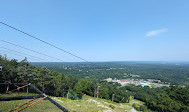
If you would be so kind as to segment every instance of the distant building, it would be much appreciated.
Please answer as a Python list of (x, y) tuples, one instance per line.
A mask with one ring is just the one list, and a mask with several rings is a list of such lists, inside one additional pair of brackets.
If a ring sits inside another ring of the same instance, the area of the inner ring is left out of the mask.
[(148, 79), (147, 80), (141, 79), (128, 79), (130, 78), (126, 79), (118, 79), (114, 78), (116, 79), (109, 78), (105, 79), (108, 83), (109, 82), (118, 83), (122, 85), (120, 86), (132, 85), (139, 86), (139, 85), (143, 87), (146, 86), (152, 87), (153, 84), (155, 87), (169, 86), (169, 84), (166, 84), (154, 83), (154, 81), (158, 82), (162, 82), (160, 80)]
[(122, 79), (119, 81), (123, 82), (127, 82), (129, 80), (125, 79)]
[(151, 86), (151, 83), (147, 83), (143, 82), (145, 83), (143, 83), (138, 84), (144, 87), (145, 86)]
[(108, 81), (106, 82), (112, 82), (112, 78), (105, 79)]
[(121, 86), (125, 86), (129, 84), (129, 82), (121, 82), (121, 84), (120, 82)]

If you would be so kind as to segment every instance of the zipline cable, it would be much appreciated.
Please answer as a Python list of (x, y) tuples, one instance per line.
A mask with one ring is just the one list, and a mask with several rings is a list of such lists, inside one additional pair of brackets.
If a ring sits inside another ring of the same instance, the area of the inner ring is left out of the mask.
[[(10, 54), (13, 54), (21, 57), (26, 57), (27, 58), (29, 57), (29, 60), (30, 58), (36, 59), (40, 61), (42, 61), (42, 60), (38, 59), (37, 58), (31, 57), (30, 56), (26, 56), (26, 55), (20, 55), (20, 54), (14, 53), (6, 50), (0, 50), (0, 51), (4, 51), (4, 52), (10, 53)], [(43, 60), (43, 61), (45, 61)]]
[(24, 55), (35, 58), (39, 60), (48, 61), (44, 59), (43, 59), (30, 55), (23, 53), (13, 50), (3, 47), (0, 47), (0, 48), (10, 51), (18, 53)]
[(64, 62), (63, 60), (50, 56), (39, 52), (25, 47), (12, 43), (4, 40), (0, 39), (1, 42), (7, 43), (11, 45), (13, 45), (20, 48), (30, 51), (31, 51), (44, 56), (57, 60)]
[(38, 38), (32, 35), (25, 32), (14, 27), (2, 22), (0, 22), (1, 24), (13, 29), (28, 36), (42, 42), (46, 44), (59, 50), (73, 56), (86, 62), (88, 62), (91, 63), (85, 59), (78, 56), (74, 54), (63, 49), (52, 44)]

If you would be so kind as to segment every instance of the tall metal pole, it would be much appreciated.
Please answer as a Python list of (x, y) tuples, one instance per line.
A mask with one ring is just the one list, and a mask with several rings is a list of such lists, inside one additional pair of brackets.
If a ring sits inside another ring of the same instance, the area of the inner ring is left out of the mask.
[(97, 99), (99, 96), (99, 87), (101, 86), (98, 86), (97, 89)]
[(113, 103), (114, 99), (115, 94), (113, 94), (112, 97), (112, 101)]

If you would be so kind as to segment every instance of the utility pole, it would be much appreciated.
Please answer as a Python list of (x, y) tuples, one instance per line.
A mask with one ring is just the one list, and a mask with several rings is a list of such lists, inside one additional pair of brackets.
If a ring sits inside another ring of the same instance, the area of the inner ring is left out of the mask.
[(97, 97), (97, 86), (96, 82), (92, 85), (94, 85), (94, 97)]
[(94, 97), (96, 97), (97, 91), (96, 85), (94, 88)]
[(112, 97), (112, 101), (113, 103), (114, 99), (115, 94), (113, 94)]
[(101, 86), (97, 86), (97, 99), (99, 96), (99, 87)]
[(68, 100), (69, 97), (69, 91), (68, 89), (67, 98)]

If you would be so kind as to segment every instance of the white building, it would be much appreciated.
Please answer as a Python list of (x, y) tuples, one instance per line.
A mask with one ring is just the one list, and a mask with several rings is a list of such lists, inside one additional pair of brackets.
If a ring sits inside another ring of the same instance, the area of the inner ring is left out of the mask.
[(112, 82), (112, 78), (105, 79), (108, 81), (106, 82)]

